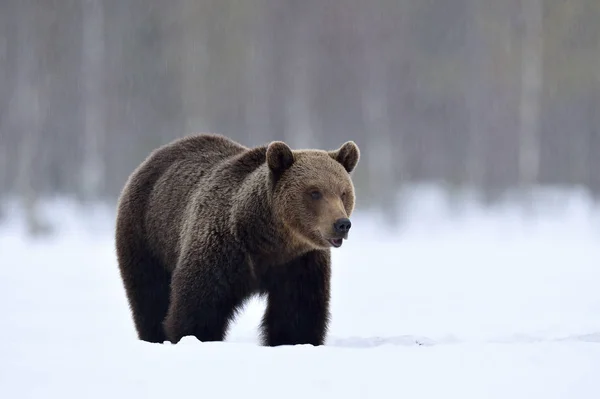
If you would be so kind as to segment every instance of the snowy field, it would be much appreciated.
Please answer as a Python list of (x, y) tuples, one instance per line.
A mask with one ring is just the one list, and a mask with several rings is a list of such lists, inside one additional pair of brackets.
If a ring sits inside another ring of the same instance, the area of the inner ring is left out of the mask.
[(102, 211), (81, 210), (59, 201), (44, 208), (44, 215), (61, 224), (58, 234), (42, 241), (24, 238), (16, 209), (8, 207), (8, 218), (0, 228), (0, 398), (303, 398), (482, 398), (600, 399), (600, 214), (581, 196), (560, 198), (553, 204), (547, 201), (526, 219), (518, 210), (505, 206), (485, 211), (473, 205), (450, 212), (435, 194), (422, 193), (413, 198), (406, 223), (396, 231), (384, 230), (376, 217), (357, 213), (349, 239), (333, 256), (332, 321), (327, 346), (259, 347), (257, 329), (265, 302), (252, 300), (235, 322), (225, 343), (202, 343), (190, 337), (175, 345), (137, 342), (116, 263), (112, 232), (113, 214)]

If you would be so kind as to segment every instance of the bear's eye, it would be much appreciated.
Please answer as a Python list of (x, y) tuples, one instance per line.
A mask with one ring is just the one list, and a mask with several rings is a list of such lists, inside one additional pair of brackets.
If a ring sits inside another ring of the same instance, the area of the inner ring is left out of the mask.
[(312, 199), (317, 200), (321, 199), (322, 197), (322, 196), (321, 192), (317, 190), (312, 190), (310, 194)]

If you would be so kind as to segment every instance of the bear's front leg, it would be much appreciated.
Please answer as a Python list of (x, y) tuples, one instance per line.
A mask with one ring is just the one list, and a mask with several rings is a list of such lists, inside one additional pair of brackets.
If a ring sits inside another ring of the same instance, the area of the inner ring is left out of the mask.
[(329, 319), (330, 287), (330, 251), (313, 251), (301, 257), (284, 265), (273, 267), (266, 277), (266, 286), (268, 294), (268, 304), (261, 324), (263, 344), (270, 346), (304, 344), (323, 345), (325, 341)]
[(171, 284), (171, 299), (168, 313), (163, 324), (167, 338), (174, 344), (180, 341), (184, 336), (194, 336), (202, 342), (215, 341), (224, 341), (227, 329), (236, 309), (250, 293), (248, 270), (243, 261), (243, 257), (233, 252), (223, 255), (213, 251), (200, 249), (188, 252), (174, 271)]

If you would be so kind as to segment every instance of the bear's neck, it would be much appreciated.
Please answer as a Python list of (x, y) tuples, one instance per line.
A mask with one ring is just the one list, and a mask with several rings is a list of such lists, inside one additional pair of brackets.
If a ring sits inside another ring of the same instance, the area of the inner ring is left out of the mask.
[(243, 245), (245, 250), (259, 262), (270, 264), (280, 264), (288, 262), (294, 258), (312, 250), (309, 245), (295, 236), (293, 232), (278, 218), (273, 210), (272, 195), (272, 187), (268, 167), (264, 165), (254, 171), (240, 186), (232, 210), (233, 214), (231, 220), (235, 220), (234, 233), (238, 241)]

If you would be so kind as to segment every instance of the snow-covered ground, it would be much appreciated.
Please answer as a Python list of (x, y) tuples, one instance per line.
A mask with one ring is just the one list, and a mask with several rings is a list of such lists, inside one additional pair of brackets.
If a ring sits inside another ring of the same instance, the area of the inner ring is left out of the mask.
[(52, 238), (36, 241), (24, 238), (12, 207), (0, 231), (0, 398), (164, 398), (168, 397), (261, 398), (542, 398), (600, 398), (600, 214), (578, 195), (537, 209), (534, 215), (524, 219), (519, 211), (508, 206), (485, 212), (472, 204), (450, 216), (437, 195), (422, 193), (414, 197), (405, 226), (397, 231), (386, 230), (374, 215), (355, 215), (350, 240), (334, 253), (332, 320), (328, 344), (323, 347), (304, 346), (269, 348), (257, 346), (257, 328), (265, 303), (259, 299), (251, 301), (236, 321), (225, 343), (202, 343), (188, 337), (178, 345), (153, 345), (137, 341), (116, 265), (110, 213), (81, 211), (61, 201), (44, 208), (45, 215), (61, 224), (61, 232)]

